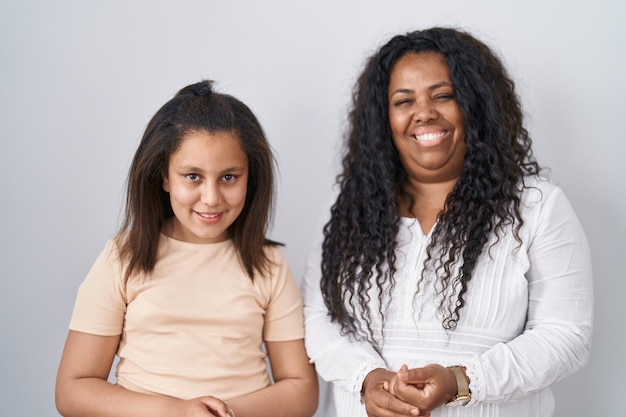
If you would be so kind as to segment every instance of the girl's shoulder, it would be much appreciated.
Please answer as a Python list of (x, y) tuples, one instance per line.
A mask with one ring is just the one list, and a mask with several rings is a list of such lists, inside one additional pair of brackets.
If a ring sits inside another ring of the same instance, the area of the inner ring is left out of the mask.
[(101, 252), (101, 256), (105, 258), (107, 263), (114, 265), (119, 268), (123, 268), (123, 264), (120, 253), (119, 246), (119, 242), (118, 237), (114, 237), (108, 239), (105, 243), (104, 247)]
[(280, 266), (286, 264), (287, 262), (285, 254), (283, 250), (284, 246), (280, 244), (274, 242), (270, 242), (265, 244), (263, 248), (265, 256), (269, 260), (271, 265), (276, 266)]
[(283, 285), (284, 281), (293, 278), (291, 270), (282, 245), (267, 243), (263, 248), (266, 261), (262, 269), (256, 271), (254, 279), (255, 285), (268, 285), (272, 287), (276, 285)]

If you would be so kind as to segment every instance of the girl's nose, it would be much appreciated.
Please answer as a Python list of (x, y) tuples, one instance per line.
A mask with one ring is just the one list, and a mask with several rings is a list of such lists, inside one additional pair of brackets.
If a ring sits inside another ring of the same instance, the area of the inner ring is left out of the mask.
[(219, 187), (214, 183), (206, 182), (202, 188), (201, 202), (208, 206), (217, 206), (221, 199), (221, 196), (219, 191)]

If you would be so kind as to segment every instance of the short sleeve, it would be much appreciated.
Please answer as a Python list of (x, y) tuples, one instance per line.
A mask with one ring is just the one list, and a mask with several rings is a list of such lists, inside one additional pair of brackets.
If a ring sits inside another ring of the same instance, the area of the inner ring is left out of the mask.
[(304, 325), (302, 301), (299, 290), (292, 273), (282, 252), (279, 247), (273, 247), (268, 250), (272, 264), (272, 272), (269, 281), (269, 300), (266, 311), (263, 335), (264, 340), (272, 342), (295, 340), (304, 338)]
[(104, 336), (111, 336), (120, 335), (122, 332), (126, 307), (122, 272), (115, 243), (111, 240), (107, 244), (96, 260), (86, 277), (79, 288), (69, 326), (69, 330)]

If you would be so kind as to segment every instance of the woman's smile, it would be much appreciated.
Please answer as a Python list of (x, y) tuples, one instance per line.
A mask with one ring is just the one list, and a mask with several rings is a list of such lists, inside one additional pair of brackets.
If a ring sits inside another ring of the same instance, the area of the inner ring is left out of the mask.
[(449, 181), (458, 177), (463, 167), (466, 152), (464, 120), (463, 114), (457, 103), (447, 63), (441, 54), (430, 52), (408, 53), (398, 60), (392, 70), (388, 87), (389, 121), (394, 142), (402, 163), (410, 181), (429, 183)]

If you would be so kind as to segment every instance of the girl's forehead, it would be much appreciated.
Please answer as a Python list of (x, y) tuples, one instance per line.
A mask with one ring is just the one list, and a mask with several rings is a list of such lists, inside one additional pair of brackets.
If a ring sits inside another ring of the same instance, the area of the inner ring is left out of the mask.
[(231, 132), (200, 132), (188, 133), (181, 142), (179, 147), (170, 157), (170, 163), (179, 166), (193, 166), (206, 168), (216, 166), (220, 166), (227, 162), (237, 165), (247, 164), (247, 156), (241, 144), (238, 136)]

